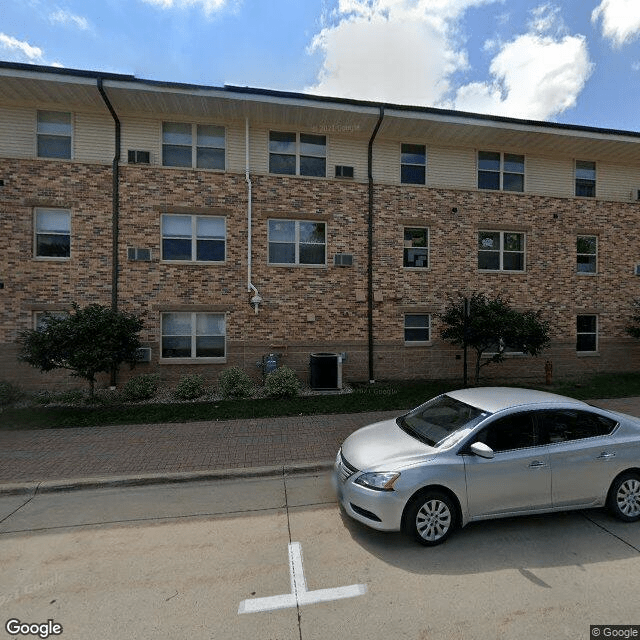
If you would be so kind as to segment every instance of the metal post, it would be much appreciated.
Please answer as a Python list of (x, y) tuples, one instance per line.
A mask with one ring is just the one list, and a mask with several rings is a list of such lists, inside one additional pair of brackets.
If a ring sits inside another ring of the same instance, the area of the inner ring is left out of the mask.
[(468, 385), (468, 343), (467, 345), (468, 337), (468, 322), (470, 314), (470, 302), (468, 298), (464, 296), (463, 301), (463, 359), (463, 385), (465, 389)]

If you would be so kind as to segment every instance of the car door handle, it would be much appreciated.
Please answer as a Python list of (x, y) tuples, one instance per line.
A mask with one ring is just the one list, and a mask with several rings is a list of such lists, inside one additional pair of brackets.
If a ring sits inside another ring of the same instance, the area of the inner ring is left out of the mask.
[(529, 465), (528, 464), (529, 468), (539, 468), (548, 466), (543, 462), (538, 460), (534, 460), (536, 461), (532, 461)]
[(605, 452), (607, 451), (603, 452), (595, 459), (607, 459), (614, 458), (616, 454), (615, 453)]

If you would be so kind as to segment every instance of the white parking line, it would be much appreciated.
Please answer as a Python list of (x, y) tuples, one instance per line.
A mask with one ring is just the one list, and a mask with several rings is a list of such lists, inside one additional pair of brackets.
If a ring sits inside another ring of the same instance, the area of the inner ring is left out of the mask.
[(291, 593), (281, 595), (244, 600), (239, 605), (238, 614), (268, 611), (348, 598), (364, 595), (367, 589), (366, 584), (358, 584), (341, 587), (308, 591), (304, 575), (301, 546), (297, 541), (288, 545), (291, 585)]

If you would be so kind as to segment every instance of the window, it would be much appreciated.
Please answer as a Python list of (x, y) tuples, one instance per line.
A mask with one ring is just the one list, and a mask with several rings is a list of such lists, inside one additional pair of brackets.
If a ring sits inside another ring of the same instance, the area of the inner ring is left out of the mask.
[(326, 224), (319, 222), (284, 220), (269, 220), (268, 225), (268, 264), (326, 265)]
[(43, 209), (35, 209), (35, 256), (39, 258), (70, 258), (70, 236), (71, 214), (69, 210), (55, 209)]
[(225, 129), (221, 126), (163, 122), (163, 165), (173, 167), (191, 167), (221, 170), (225, 170)]
[(426, 149), (425, 145), (408, 144), (401, 144), (401, 183), (406, 184), (425, 184), (426, 180)]
[(525, 271), (525, 233), (490, 231), (480, 231), (478, 235), (478, 268), (482, 270), (517, 271)]
[(404, 336), (405, 342), (426, 342), (430, 341), (430, 315), (426, 314), (405, 314), (404, 319)]
[(429, 268), (428, 229), (424, 228), (404, 228), (404, 246), (403, 267), (425, 268)]
[(517, 413), (497, 420), (490, 424), (487, 428), (480, 432), (474, 442), (481, 442), (487, 445), (495, 452), (520, 449), (536, 446), (537, 443), (535, 425), (532, 413)]
[(224, 217), (179, 215), (164, 214), (162, 218), (162, 261), (218, 262), (224, 262), (226, 246), (226, 226)]
[(45, 111), (37, 111), (37, 156), (43, 158), (53, 158), (70, 159), (72, 155), (72, 131), (71, 114), (67, 112)]
[(587, 438), (607, 435), (613, 431), (618, 422), (606, 417), (577, 410), (550, 410), (541, 412), (542, 422), (542, 443), (547, 444), (552, 444)]
[(204, 358), (224, 358), (226, 354), (226, 330), (225, 313), (202, 313), (176, 312), (176, 313), (162, 313), (162, 358), (189, 358), (193, 359)]
[(577, 236), (577, 273), (596, 273), (597, 267), (597, 236)]
[(577, 343), (576, 350), (579, 352), (597, 352), (597, 315), (577, 315)]
[(34, 328), (38, 331), (43, 330), (46, 326), (49, 318), (54, 318), (63, 319), (69, 317), (69, 312), (65, 311), (52, 311), (46, 312), (43, 311), (39, 312), (34, 312)]
[(516, 192), (524, 192), (524, 156), (497, 152), (478, 151), (478, 189), (500, 190)]
[(579, 161), (577, 160), (575, 164), (575, 195), (585, 197), (595, 197), (596, 193), (596, 163), (589, 161)]
[(326, 136), (300, 133), (271, 131), (269, 137), (269, 172), (274, 174), (295, 175), (322, 177), (326, 177)]

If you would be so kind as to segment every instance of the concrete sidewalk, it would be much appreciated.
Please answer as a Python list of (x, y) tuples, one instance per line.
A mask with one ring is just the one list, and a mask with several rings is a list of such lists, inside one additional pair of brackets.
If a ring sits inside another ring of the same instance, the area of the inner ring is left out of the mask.
[[(0, 431), (0, 493), (28, 493), (103, 486), (139, 484), (300, 472), (330, 467), (341, 443), (350, 433), (365, 425), (402, 414), (397, 411), (351, 414), (286, 417), (265, 419), (93, 427), (24, 431)], [(640, 417), (640, 397), (593, 401), (595, 405)]]

